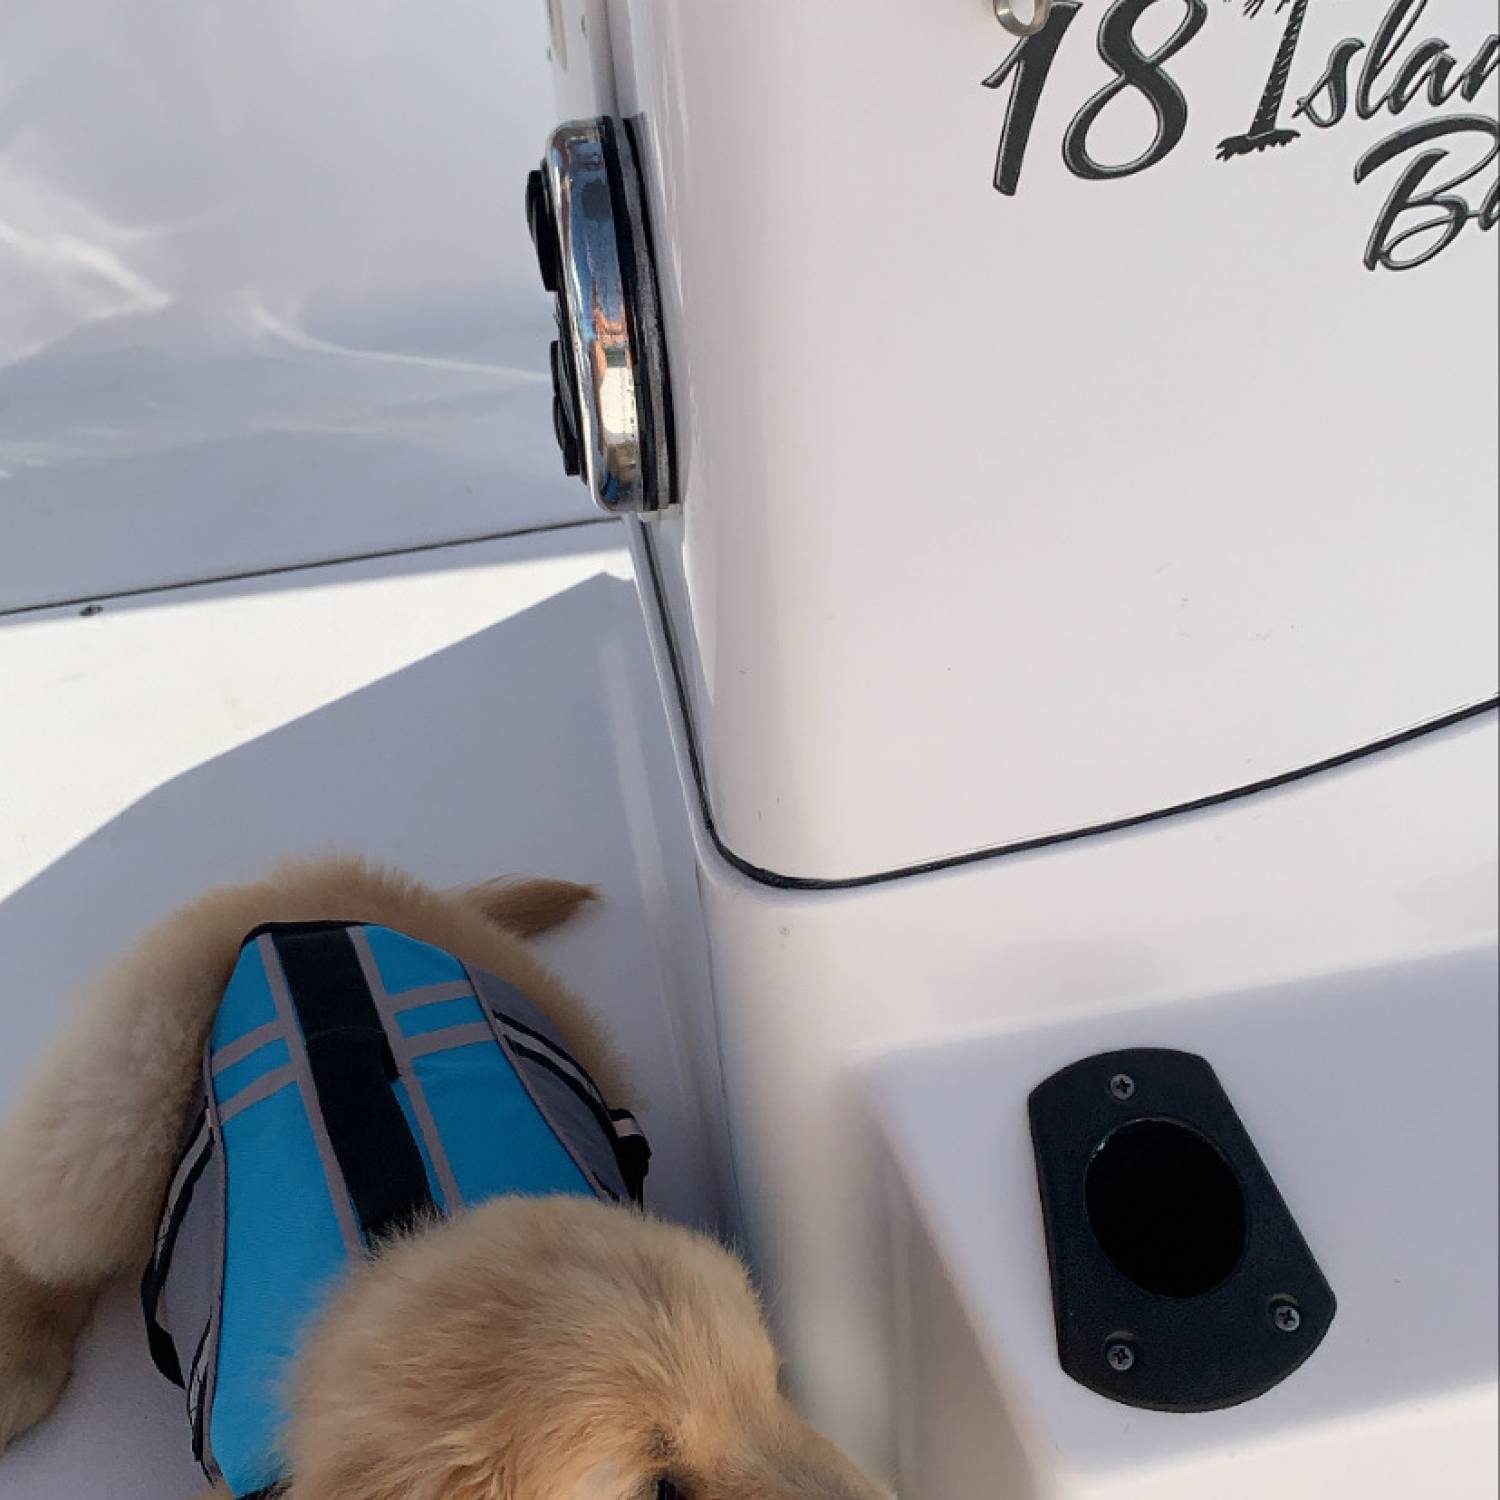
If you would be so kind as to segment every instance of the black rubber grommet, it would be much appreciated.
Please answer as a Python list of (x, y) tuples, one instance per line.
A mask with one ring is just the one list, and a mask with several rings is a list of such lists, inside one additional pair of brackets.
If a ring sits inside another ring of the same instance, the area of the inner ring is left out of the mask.
[(537, 259), (542, 284), (547, 292), (556, 295), (560, 284), (558, 241), (557, 231), (542, 172), (534, 169), (528, 176), (525, 197), (527, 222)]

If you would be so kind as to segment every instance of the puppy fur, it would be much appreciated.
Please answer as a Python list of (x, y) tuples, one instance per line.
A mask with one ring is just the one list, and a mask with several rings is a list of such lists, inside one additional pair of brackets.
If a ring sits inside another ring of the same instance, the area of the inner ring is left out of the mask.
[[(413, 1230), (356, 1266), (307, 1337), (290, 1377), (286, 1500), (648, 1500), (664, 1476), (689, 1500), (879, 1500), (887, 1495), (794, 1413), (778, 1389), (778, 1360), (742, 1265), (712, 1240), (622, 1207), (561, 1197), (499, 1200)], [(162, 922), (83, 990), (74, 1020), (42, 1060), (0, 1132), (0, 1450), (50, 1412), (66, 1386), (76, 1342), (104, 1282), (145, 1265), (209, 1026), (247, 931), (264, 922), (343, 919), (388, 925), (508, 980), (546, 1011), (567, 1045), (611, 1099), (630, 1100), (626, 1076), (599, 1021), (531, 952), (525, 940), (564, 922), (595, 893), (563, 881), (502, 881), (446, 892), (351, 857), (285, 865), (264, 882), (212, 891)]]

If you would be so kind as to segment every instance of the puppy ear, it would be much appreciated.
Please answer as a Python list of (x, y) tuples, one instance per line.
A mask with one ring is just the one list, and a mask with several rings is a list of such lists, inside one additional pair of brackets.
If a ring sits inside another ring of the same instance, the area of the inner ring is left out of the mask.
[(552, 879), (520, 880), (501, 878), (467, 888), (460, 893), (461, 899), (480, 910), (486, 918), (509, 931), (530, 938), (566, 923), (584, 904), (600, 899), (597, 890), (590, 886)]

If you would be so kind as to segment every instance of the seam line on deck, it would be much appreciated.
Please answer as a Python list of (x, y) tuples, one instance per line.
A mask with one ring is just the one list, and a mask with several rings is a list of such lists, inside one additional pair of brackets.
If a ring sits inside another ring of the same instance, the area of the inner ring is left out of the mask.
[(0, 619), (197, 588), (288, 575), (354, 563), (392, 559), (588, 527), (617, 524), (616, 517), (600, 516), (548, 523), (436, 541), (351, 553), (316, 559), (99, 592), (0, 608)]

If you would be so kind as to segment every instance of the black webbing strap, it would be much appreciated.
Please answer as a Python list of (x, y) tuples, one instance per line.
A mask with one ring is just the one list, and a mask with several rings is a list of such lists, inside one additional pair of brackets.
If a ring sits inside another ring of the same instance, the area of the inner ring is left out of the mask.
[(630, 1200), (637, 1205), (644, 1205), (644, 1189), (649, 1170), (652, 1154), (649, 1142), (630, 1111), (615, 1110), (609, 1113), (613, 1126), (628, 1124), (630, 1128), (627, 1134), (616, 1130), (612, 1136), (616, 1161), (623, 1178)]
[(183, 1165), (195, 1149), (198, 1155), (170, 1205), (170, 1219), (160, 1228), (158, 1241), (142, 1277), (140, 1295), (147, 1331), (149, 1352), (158, 1371), (179, 1388), (185, 1388), (186, 1383), (177, 1351), (171, 1337), (159, 1321), (160, 1301), (178, 1237), (196, 1186), (214, 1148), (212, 1137), (204, 1131), (205, 1111), (200, 1110), (189, 1123), (185, 1143), (179, 1152), (173, 1171), (173, 1185)]
[(409, 1224), (434, 1204), (421, 1153), (391, 1085), (398, 1075), (393, 1055), (348, 930), (342, 927), (274, 928), (271, 935), (303, 1033), (308, 1060), (326, 1131), (366, 1240), (374, 1239)]

